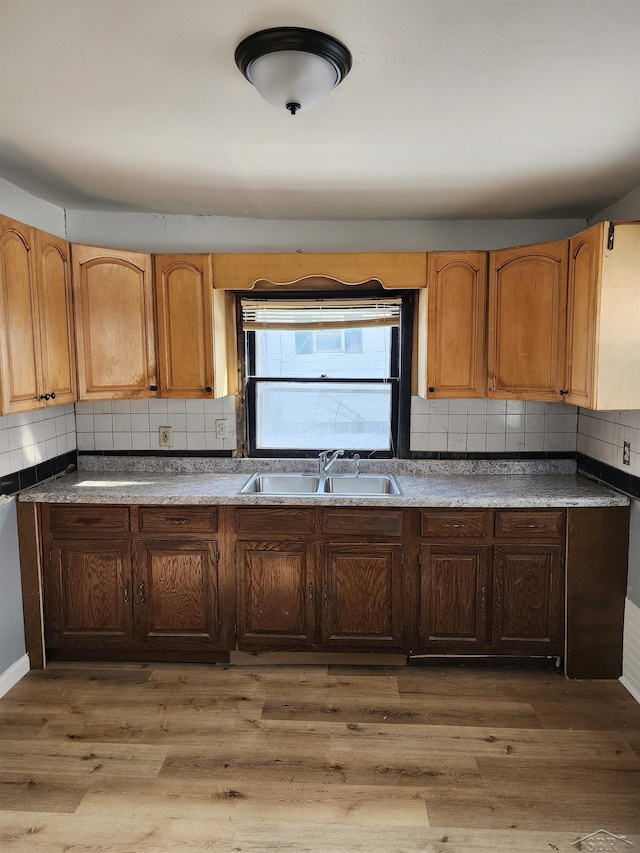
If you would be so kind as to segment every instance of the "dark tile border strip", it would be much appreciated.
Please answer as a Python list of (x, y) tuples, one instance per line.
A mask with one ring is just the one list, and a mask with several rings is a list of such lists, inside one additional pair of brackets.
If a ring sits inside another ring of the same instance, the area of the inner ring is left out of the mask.
[(610, 486), (632, 497), (640, 500), (640, 477), (628, 473), (581, 453), (577, 453), (577, 463), (578, 471), (601, 481), (605, 484)]
[(69, 467), (77, 465), (77, 451), (73, 450), (46, 461), (14, 473), (0, 477), (0, 495), (13, 495), (29, 487), (62, 473)]
[(122, 457), (150, 457), (163, 458), (172, 457), (182, 458), (189, 457), (212, 458), (232, 458), (234, 451), (196, 450), (177, 450), (173, 451), (139, 450), (91, 450), (87, 451), (77, 451), (78, 456)]
[(513, 452), (447, 452), (411, 451), (410, 458), (417, 460), (517, 460), (515, 461), (542, 459), (547, 460), (568, 459), (572, 460), (576, 458), (575, 452), (571, 451)]

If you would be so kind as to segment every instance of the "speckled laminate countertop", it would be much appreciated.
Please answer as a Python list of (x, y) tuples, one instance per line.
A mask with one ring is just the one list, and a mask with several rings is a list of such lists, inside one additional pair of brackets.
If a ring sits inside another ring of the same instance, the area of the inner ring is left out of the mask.
[[(317, 464), (311, 460), (240, 460), (104, 457), (80, 457), (82, 469), (45, 482), (21, 493), (20, 501), (59, 503), (203, 505), (212, 504), (263, 505), (385, 506), (394, 507), (595, 507), (629, 505), (629, 498), (575, 473), (575, 463), (570, 461), (496, 462), (426, 462), (395, 460), (382, 460), (363, 463), (362, 473), (394, 473), (401, 495), (375, 496), (302, 495), (276, 496), (238, 493), (250, 476), (257, 471), (281, 472), (286, 471), (313, 472)], [(332, 473), (351, 472), (350, 463), (340, 461)]]

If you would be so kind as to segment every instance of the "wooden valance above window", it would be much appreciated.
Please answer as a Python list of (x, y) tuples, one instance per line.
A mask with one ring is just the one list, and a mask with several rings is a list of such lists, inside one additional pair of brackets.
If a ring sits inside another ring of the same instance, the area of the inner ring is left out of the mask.
[(400, 320), (401, 298), (375, 298), (348, 299), (334, 298), (330, 299), (288, 300), (248, 298), (241, 300), (242, 323), (244, 331), (267, 330), (289, 330), (293, 331), (331, 329), (363, 328), (376, 326), (397, 327)]
[(295, 253), (291, 254), (214, 254), (213, 259), (213, 282), (216, 289), (240, 291), (280, 288), (298, 290), (307, 288), (322, 289), (339, 289), (357, 286), (372, 286), (395, 290), (426, 288), (427, 253), (402, 253), (316, 254)]

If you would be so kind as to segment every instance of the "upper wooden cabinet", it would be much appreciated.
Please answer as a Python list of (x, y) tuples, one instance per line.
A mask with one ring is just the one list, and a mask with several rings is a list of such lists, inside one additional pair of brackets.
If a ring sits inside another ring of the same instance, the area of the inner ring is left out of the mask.
[(0, 215), (0, 414), (16, 413), (75, 401), (75, 372), (73, 342), (71, 328), (71, 306), (69, 248), (65, 241)]
[(157, 386), (152, 279), (152, 261), (150, 255), (85, 246), (74, 245), (72, 253), (79, 396), (80, 400), (115, 399), (133, 399), (157, 396)]
[(341, 285), (354, 285), (379, 282), (385, 289), (416, 289), (426, 287), (426, 253), (307, 254), (303, 253), (275, 254), (217, 254), (213, 256), (214, 287), (218, 289), (243, 291), (262, 288), (273, 289), (273, 285), (299, 289), (310, 288), (315, 289), (326, 288), (328, 280)]
[(640, 222), (624, 223), (601, 223), (570, 240), (567, 322), (567, 402), (593, 409), (640, 409)]
[(76, 369), (71, 278), (71, 268), (69, 244), (64, 240), (37, 230), (35, 234), (40, 335), (42, 362), (42, 390), (45, 397), (49, 395), (48, 405), (70, 403), (76, 401)]
[(158, 362), (161, 398), (186, 398), (219, 397), (229, 393), (227, 343), (228, 299), (223, 292), (214, 293), (212, 282), (212, 255), (159, 255), (154, 258), (158, 341)]
[(502, 399), (521, 399), (556, 402), (561, 400), (564, 381), (568, 244), (567, 240), (490, 252), (488, 367), (488, 397)]
[(485, 344), (486, 328), (487, 274), (487, 255), (483, 252), (462, 253), (429, 253), (427, 267), (427, 292), (421, 291), (419, 301), (418, 340), (418, 394), (430, 398), (475, 398), (484, 396), (486, 371)]

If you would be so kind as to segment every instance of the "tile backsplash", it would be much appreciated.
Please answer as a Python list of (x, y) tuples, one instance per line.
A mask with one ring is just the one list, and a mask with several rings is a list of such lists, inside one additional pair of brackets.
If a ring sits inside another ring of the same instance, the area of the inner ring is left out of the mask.
[[(577, 451), (619, 469), (625, 473), (640, 477), (640, 410), (604, 411), (594, 411), (580, 408), (578, 418)], [(630, 465), (623, 464), (624, 441), (630, 443)]]
[[(236, 449), (235, 396), (228, 396), (223, 398), (211, 400), (160, 400), (156, 399), (146, 400), (91, 402), (80, 402), (76, 404), (76, 423), (78, 451), (150, 450), (162, 455), (163, 449), (159, 444), (159, 427), (172, 426), (173, 444), (169, 451), (184, 450), (200, 451), (205, 450), (227, 451)], [(229, 437), (223, 439), (217, 438), (215, 420), (225, 420)]]
[(447, 400), (428, 400), (412, 396), (411, 415), (411, 451), (436, 452), (529, 452), (576, 451), (577, 408), (568, 404), (479, 399)]
[(76, 429), (73, 403), (39, 410), (31, 412), (0, 417), (0, 476), (11, 474), (36, 465), (76, 449)]

